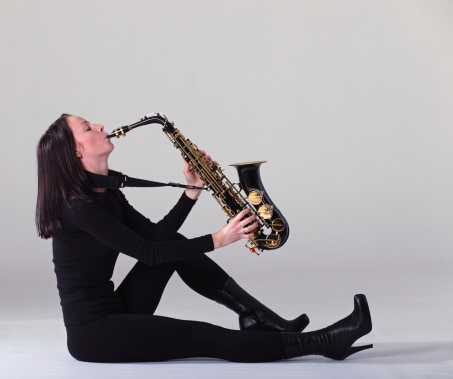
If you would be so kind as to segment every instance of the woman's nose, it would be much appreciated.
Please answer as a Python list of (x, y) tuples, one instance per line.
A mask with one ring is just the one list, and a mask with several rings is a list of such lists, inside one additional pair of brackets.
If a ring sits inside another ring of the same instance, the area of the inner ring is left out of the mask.
[(97, 128), (98, 127), (100, 132), (102, 132), (104, 130), (104, 126), (99, 124), (97, 124)]

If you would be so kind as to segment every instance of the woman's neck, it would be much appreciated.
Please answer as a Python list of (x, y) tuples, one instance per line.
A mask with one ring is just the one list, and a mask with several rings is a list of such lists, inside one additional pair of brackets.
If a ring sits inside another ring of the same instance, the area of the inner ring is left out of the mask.
[(85, 170), (96, 174), (103, 175), (108, 175), (108, 165), (107, 161), (101, 161), (103, 162), (96, 161), (98, 162), (83, 162), (83, 166)]
[[(94, 162), (83, 162), (83, 166), (85, 170), (95, 174), (103, 175), (107, 176), (108, 174), (108, 162), (106, 161), (98, 161)], [(106, 192), (106, 188), (94, 188), (92, 189), (96, 192)]]

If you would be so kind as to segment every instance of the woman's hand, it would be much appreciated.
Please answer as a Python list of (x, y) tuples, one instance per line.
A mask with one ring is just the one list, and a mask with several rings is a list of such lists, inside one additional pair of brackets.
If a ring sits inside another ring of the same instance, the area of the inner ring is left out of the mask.
[(249, 209), (245, 209), (238, 214), (218, 232), (211, 235), (213, 239), (215, 249), (226, 246), (243, 238), (250, 239), (253, 235), (253, 231), (257, 228), (258, 224), (256, 220), (256, 214), (249, 217), (245, 217), (250, 211)]
[[(199, 187), (203, 187), (204, 185), (203, 181), (199, 178), (198, 174), (194, 171), (188, 162), (183, 159), (185, 164), (184, 173), (188, 185)], [(185, 192), (188, 197), (195, 200), (199, 197), (202, 191), (201, 189), (186, 189)], [(201, 155), (205, 157), (207, 160), (211, 161), (214, 166), (216, 166), (218, 162), (212, 161), (211, 157), (204, 152), (205, 151), (200, 151)]]
[[(203, 187), (204, 185), (203, 181), (201, 180), (197, 174), (192, 168), (189, 163), (184, 160), (185, 163), (184, 174), (186, 178), (187, 185), (189, 185), (199, 187)], [(196, 200), (200, 195), (202, 191), (201, 189), (191, 189), (187, 188), (185, 191), (186, 195), (190, 198), (194, 200)]]

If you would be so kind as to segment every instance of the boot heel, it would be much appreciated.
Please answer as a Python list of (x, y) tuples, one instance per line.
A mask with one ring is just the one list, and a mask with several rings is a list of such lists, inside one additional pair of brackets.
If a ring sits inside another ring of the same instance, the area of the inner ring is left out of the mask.
[(370, 345), (356, 346), (351, 346), (346, 353), (343, 359), (344, 359), (353, 354), (366, 349), (373, 348), (373, 344), (368, 344)]
[(352, 346), (357, 340), (370, 332), (372, 327), (371, 317), (366, 299), (364, 295), (356, 295), (354, 298), (354, 310), (350, 315), (325, 328), (313, 332), (303, 333), (282, 333), (286, 356), (287, 360), (298, 356), (315, 355), (321, 355), (327, 358), (338, 360), (343, 360), (353, 354), (366, 349), (372, 348), (373, 344), (358, 346)]

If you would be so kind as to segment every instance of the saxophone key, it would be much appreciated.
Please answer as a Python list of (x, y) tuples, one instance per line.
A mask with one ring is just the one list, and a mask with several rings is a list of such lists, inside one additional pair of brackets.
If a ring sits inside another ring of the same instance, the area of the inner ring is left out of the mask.
[(271, 233), (266, 237), (266, 241), (265, 242), (267, 247), (270, 248), (275, 248), (279, 246), (281, 241), (281, 239), (279, 235), (275, 233)]
[(262, 201), (263, 196), (264, 192), (260, 190), (256, 189), (251, 189), (248, 195), (248, 199), (251, 204), (255, 205), (259, 205)]
[(275, 218), (277, 219), (273, 220), (271, 226), (274, 231), (279, 232), (283, 231), (285, 227), (285, 222), (280, 218)]
[(271, 218), (273, 214), (273, 206), (268, 204), (265, 204), (265, 203), (258, 209), (258, 213), (260, 217), (266, 220)]

